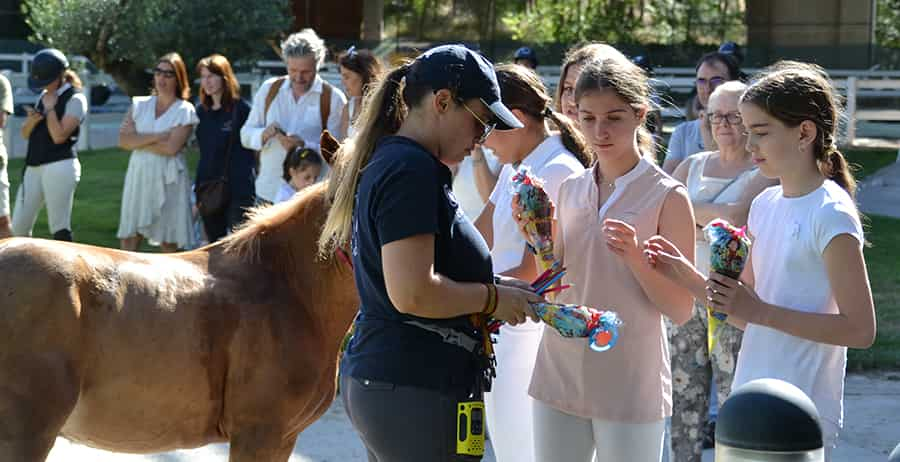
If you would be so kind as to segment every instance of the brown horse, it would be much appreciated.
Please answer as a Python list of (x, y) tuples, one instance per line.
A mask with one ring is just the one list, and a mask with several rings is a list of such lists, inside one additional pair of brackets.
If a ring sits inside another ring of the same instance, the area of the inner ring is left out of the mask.
[(338, 347), (359, 305), (351, 270), (338, 259), (317, 260), (317, 238), (326, 214), (326, 184), (313, 185), (294, 200), (257, 211), (247, 226), (222, 242), (176, 255), (140, 254), (54, 241), (16, 238), (0, 241), (0, 461), (44, 461), (58, 434), (76, 442), (113, 452), (146, 453), (201, 446), (215, 442), (230, 442), (230, 461), (288, 461), (298, 434), (319, 417), (334, 400)]

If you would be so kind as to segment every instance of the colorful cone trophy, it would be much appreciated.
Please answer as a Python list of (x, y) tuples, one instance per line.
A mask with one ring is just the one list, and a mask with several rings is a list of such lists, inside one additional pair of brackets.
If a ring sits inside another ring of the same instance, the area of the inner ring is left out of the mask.
[[(749, 238), (746, 234), (746, 227), (738, 228), (719, 218), (709, 223), (704, 229), (705, 236), (710, 245), (710, 270), (734, 279), (738, 279), (749, 257), (749, 252), (751, 243)], [(711, 306), (707, 305), (708, 323), (708, 348), (711, 353), (717, 341), (720, 328), (727, 318), (727, 314), (715, 311)]]
[[(521, 166), (512, 179), (513, 193), (518, 196), (522, 208), (521, 217), (528, 222), (525, 228), (538, 259), (539, 269), (542, 273), (531, 285), (539, 295), (558, 292), (569, 287), (568, 285), (555, 286), (560, 282), (566, 271), (555, 258), (553, 251), (552, 226), (552, 205), (549, 197), (543, 189), (543, 181), (533, 175), (527, 166)], [(599, 310), (581, 305), (546, 302), (532, 303), (532, 308), (539, 317), (563, 336), (589, 338), (590, 348), (595, 351), (606, 351), (614, 346), (619, 336), (618, 328), (622, 323), (615, 312)]]

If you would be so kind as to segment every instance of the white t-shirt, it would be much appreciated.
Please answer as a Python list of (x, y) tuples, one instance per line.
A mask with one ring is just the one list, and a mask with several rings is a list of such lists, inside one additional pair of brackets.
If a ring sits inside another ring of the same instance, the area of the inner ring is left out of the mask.
[[(834, 237), (847, 233), (857, 239), (861, 248), (863, 241), (862, 227), (854, 202), (848, 193), (831, 180), (826, 180), (821, 187), (802, 197), (784, 197), (781, 186), (770, 187), (758, 195), (751, 205), (748, 223), (750, 232), (755, 240), (751, 249), (755, 290), (763, 302), (800, 311), (815, 313), (838, 313), (838, 309), (828, 278), (823, 258), (824, 251)], [(763, 326), (748, 324), (745, 330), (732, 387), (736, 389), (747, 382), (761, 378), (775, 378), (789, 382), (801, 389), (813, 400), (822, 419), (840, 427), (842, 423), (842, 402), (847, 348), (806, 340)]]
[[(509, 164), (503, 166), (497, 182), (489, 200), (494, 206), (493, 219), (493, 243), (491, 254), (495, 273), (502, 273), (521, 264), (526, 242), (519, 232), (518, 227), (512, 217), (512, 178), (518, 169)], [(554, 205), (558, 200), (559, 189), (564, 180), (573, 174), (582, 172), (584, 168), (572, 153), (568, 151), (562, 143), (560, 135), (547, 138), (522, 160), (521, 165), (530, 167), (532, 174), (544, 181), (544, 188)]]
[(287, 182), (282, 179), (282, 182), (276, 195), (275, 199), (273, 203), (276, 204), (286, 201), (290, 199), (298, 192)]
[(690, 120), (677, 125), (670, 138), (666, 159), (675, 159), (682, 161), (692, 155), (704, 150), (704, 146), (701, 131), (701, 119)]

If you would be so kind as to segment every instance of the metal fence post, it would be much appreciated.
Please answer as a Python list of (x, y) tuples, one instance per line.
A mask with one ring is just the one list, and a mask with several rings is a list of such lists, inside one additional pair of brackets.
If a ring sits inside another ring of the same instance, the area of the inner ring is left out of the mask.
[(846, 143), (848, 146), (852, 146), (855, 140), (856, 130), (857, 90), (857, 77), (851, 76), (847, 78), (846, 90), (847, 94), (846, 114), (847, 120), (846, 139)]

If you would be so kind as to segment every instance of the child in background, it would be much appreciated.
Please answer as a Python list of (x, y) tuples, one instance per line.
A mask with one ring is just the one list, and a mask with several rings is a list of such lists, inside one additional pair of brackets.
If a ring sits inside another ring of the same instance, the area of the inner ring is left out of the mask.
[(323, 160), (316, 151), (310, 148), (298, 147), (287, 154), (283, 163), (283, 182), (276, 196), (275, 203), (283, 202), (290, 199), (298, 192), (306, 187), (315, 183), (323, 167)]

